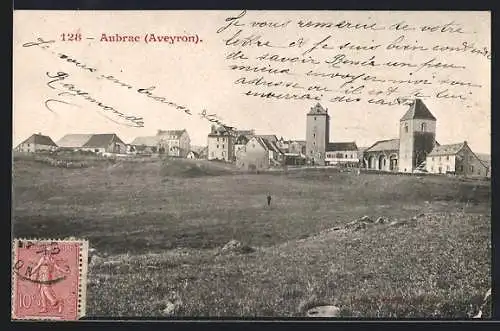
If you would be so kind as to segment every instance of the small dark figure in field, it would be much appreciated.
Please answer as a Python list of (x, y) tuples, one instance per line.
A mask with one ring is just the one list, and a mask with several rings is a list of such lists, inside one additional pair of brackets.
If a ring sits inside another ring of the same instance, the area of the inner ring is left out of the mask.
[(271, 199), (272, 199), (270, 194), (268, 194), (267, 197), (267, 203), (269, 207), (271, 203)]

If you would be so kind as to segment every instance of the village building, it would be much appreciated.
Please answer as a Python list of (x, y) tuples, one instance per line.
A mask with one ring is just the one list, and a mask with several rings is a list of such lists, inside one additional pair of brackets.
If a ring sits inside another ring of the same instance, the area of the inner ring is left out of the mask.
[(58, 147), (56, 143), (48, 136), (43, 135), (40, 133), (32, 135), (21, 143), (15, 148), (15, 151), (22, 152), (32, 153), (44, 151), (55, 151)]
[(112, 134), (67, 134), (58, 141), (59, 148), (60, 150), (83, 151), (87, 151), (97, 153), (104, 153), (123, 154), (127, 152), (127, 146), (116, 134), (110, 133)]
[(82, 146), (81, 150), (85, 151), (89, 151), (102, 154), (106, 153), (117, 154), (125, 154), (127, 150), (126, 144), (115, 134), (93, 134), (87, 142)]
[(286, 140), (282, 137), (278, 140), (277, 144), (279, 148), (284, 154), (284, 159), (283, 163), (286, 165), (305, 165), (306, 161), (306, 142), (301, 140)]
[(355, 142), (337, 142), (333, 143), (328, 143), (327, 146), (325, 156), (325, 165), (339, 165), (347, 167), (354, 167), (359, 165), (358, 148)]
[(160, 153), (164, 153), (169, 156), (185, 158), (191, 149), (190, 146), (190, 138), (188, 133), (186, 129), (180, 130), (158, 130), (157, 134), (158, 140), (158, 149)]
[(371, 146), (367, 148), (364, 152), (363, 158), (364, 164), (367, 169), (387, 171), (398, 171), (398, 162), (399, 148), (400, 144), (399, 139), (390, 139), (388, 140), (381, 140), (376, 142)]
[(59, 150), (67, 150), (76, 151), (81, 149), (87, 141), (91, 138), (92, 134), (68, 134), (64, 136), (57, 142), (58, 147), (59, 145)]
[(368, 169), (386, 171), (395, 171), (407, 173), (411, 173), (418, 169), (426, 159), (427, 155), (432, 151), (437, 144), (435, 140), (436, 130), (436, 119), (425, 105), (421, 99), (415, 99), (407, 111), (400, 120), (399, 131), (399, 139), (380, 140), (375, 143), (366, 150), (363, 157), (365, 165)]
[(218, 126), (213, 125), (207, 139), (208, 155), (208, 160), (218, 160), (228, 162), (234, 162), (235, 158), (234, 151), (235, 151), (234, 147), (235, 139), (234, 135), (222, 126), (216, 127)]
[(244, 151), (246, 145), (251, 138), (255, 135), (255, 131), (253, 129), (251, 130), (239, 130), (235, 131), (234, 135), (235, 139), (234, 150), (234, 159), (236, 159), (240, 151)]
[(288, 152), (294, 154), (299, 154), (304, 156), (305, 158), (306, 152), (306, 141), (302, 140), (293, 140), (289, 142), (288, 147)]
[(314, 165), (325, 165), (325, 161), (327, 145), (329, 143), (330, 117), (328, 113), (328, 109), (323, 108), (318, 102), (307, 114), (306, 119), (306, 156), (309, 162)]
[(428, 173), (441, 174), (448, 174), (461, 175), (469, 177), (489, 177), (489, 167), (471, 150), (466, 141), (461, 143), (437, 146), (429, 154), (426, 159), (426, 169)]
[(131, 152), (135, 152), (137, 154), (147, 154), (158, 153), (159, 141), (158, 137), (154, 136), (139, 136), (141, 137), (137, 137), (129, 144)]
[(146, 154), (154, 153), (165, 154), (174, 157), (186, 157), (191, 149), (190, 144), (190, 138), (187, 130), (184, 129), (180, 130), (158, 130), (156, 136), (144, 136), (136, 137), (130, 144), (137, 154), (148, 153)]
[(258, 135), (251, 138), (246, 145), (244, 150), (242, 150), (238, 153), (238, 157), (236, 161), (236, 164), (239, 168), (247, 170), (259, 170), (282, 166), (282, 162), (284, 161), (284, 153), (279, 148), (277, 143), (278, 139), (273, 135)]

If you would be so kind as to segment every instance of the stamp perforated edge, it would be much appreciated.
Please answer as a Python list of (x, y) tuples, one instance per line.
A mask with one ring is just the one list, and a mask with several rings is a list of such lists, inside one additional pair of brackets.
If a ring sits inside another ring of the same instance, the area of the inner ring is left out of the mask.
[[(88, 261), (88, 249), (89, 245), (88, 240), (72, 238), (68, 239), (33, 238), (16, 238), (12, 240), (12, 268), (14, 267), (17, 256), (17, 250), (18, 242), (22, 241), (41, 242), (64, 242), (79, 243), (80, 248), (78, 260), (79, 264), (79, 274), (77, 316), (77, 320), (85, 316), (86, 310), (86, 297), (87, 283)], [(15, 306), (16, 285), (16, 275), (11, 269), (11, 319), (18, 320), (49, 320), (51, 321), (59, 319), (39, 317), (32, 317), (24, 318), (15, 316)]]

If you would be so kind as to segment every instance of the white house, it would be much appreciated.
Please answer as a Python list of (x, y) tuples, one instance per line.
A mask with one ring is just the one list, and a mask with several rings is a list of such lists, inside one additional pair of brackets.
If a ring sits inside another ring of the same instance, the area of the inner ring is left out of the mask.
[(473, 152), (468, 145), (466, 141), (462, 143), (436, 146), (427, 156), (426, 161), (426, 169), (428, 173), (443, 174), (451, 174), (462, 175), (470, 177), (489, 177), (489, 167), (482, 161)]
[(53, 151), (57, 149), (57, 144), (48, 136), (43, 135), (39, 133), (38, 134), (34, 134), (18, 145), (15, 150), (19, 152), (30, 152), (49, 151)]
[(327, 144), (325, 155), (325, 165), (358, 165), (359, 161), (358, 152), (358, 148), (355, 142), (333, 142)]

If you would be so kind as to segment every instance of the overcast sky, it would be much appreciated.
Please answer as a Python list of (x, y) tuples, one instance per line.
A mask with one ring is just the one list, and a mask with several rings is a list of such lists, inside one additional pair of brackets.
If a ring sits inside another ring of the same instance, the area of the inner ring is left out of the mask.
[[(65, 12), (15, 11), (14, 16), (14, 83), (13, 144), (16, 145), (34, 133), (40, 132), (50, 136), (56, 141), (67, 133), (117, 133), (127, 144), (137, 136), (154, 135), (158, 129), (187, 129), (193, 145), (206, 145), (210, 123), (195, 114), (204, 109), (219, 116), (227, 124), (242, 129), (255, 129), (258, 134), (274, 134), (292, 139), (305, 139), (306, 114), (316, 102), (311, 100), (299, 101), (281, 100), (271, 101), (242, 95), (245, 90), (232, 84), (241, 74), (230, 70), (224, 56), (229, 52), (221, 40), (230, 34), (216, 34), (216, 30), (223, 25), (225, 17), (238, 15), (239, 11), (115, 12)], [(447, 54), (438, 59), (465, 65), (466, 69), (450, 73), (438, 72), (443, 77), (465, 80), (480, 84), (482, 88), (471, 88), (472, 93), (467, 102), (432, 98), (424, 101), (437, 119), (437, 140), (442, 144), (461, 142), (467, 140), (475, 152), (490, 153), (490, 61), (478, 55)], [(463, 23), (470, 34), (456, 37), (443, 34), (423, 36), (409, 33), (405, 36), (413, 43), (459, 44), (464, 41), (472, 41), (478, 46), (490, 48), (490, 17), (488, 13), (446, 12), (429, 13), (409, 12), (322, 12), (247, 12), (245, 19), (274, 20), (278, 21), (306, 19), (326, 21), (352, 20), (362, 22), (400, 20), (417, 25), (423, 23), (442, 24), (449, 21)], [(331, 141), (356, 141), (358, 146), (369, 146), (377, 140), (397, 138), (399, 120), (409, 107), (405, 106), (392, 107), (372, 105), (363, 102), (350, 104), (329, 102), (326, 98), (320, 103), (329, 109), (331, 120)], [(126, 114), (144, 118), (144, 128), (125, 127), (103, 117), (97, 106), (79, 97), (57, 96), (58, 92), (48, 86), (47, 72), (54, 77), (58, 71), (70, 74), (65, 81), (87, 92), (100, 101)], [(197, 35), (202, 41), (197, 44), (183, 43), (109, 43), (99, 42), (102, 33), (136, 35), (143, 37), (146, 32), (162, 35)], [(336, 41), (354, 41), (359, 43), (393, 40), (398, 35), (372, 31), (351, 32), (338, 29), (330, 33)], [(96, 79), (95, 74), (63, 61), (51, 52), (70, 55), (101, 73), (112, 75), (134, 86), (132, 90)], [(154, 93), (193, 111), (192, 117), (170, 106), (157, 102), (137, 93), (135, 89), (156, 86)], [(266, 37), (276, 42), (295, 40), (306, 32), (293, 26), (286, 30), (265, 30)], [(21, 47), (28, 42), (35, 41), (38, 37), (55, 40), (48, 51), (37, 47)], [(82, 35), (82, 41), (61, 41), (62, 35), (79, 31)], [(430, 55), (400, 53), (408, 60), (418, 61), (427, 59)], [(47, 99), (57, 99), (75, 104), (51, 103), (51, 112), (43, 105)], [(348, 55), (366, 58), (369, 54), (343, 51)], [(382, 50), (372, 53), (379, 57), (387, 56), (388, 52)], [(378, 71), (386, 75), (388, 68)], [(323, 30), (316, 37), (325, 35)]]

